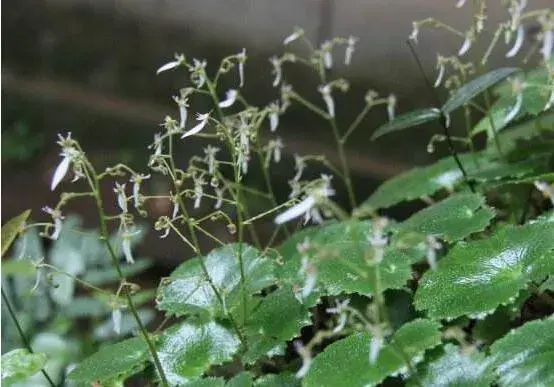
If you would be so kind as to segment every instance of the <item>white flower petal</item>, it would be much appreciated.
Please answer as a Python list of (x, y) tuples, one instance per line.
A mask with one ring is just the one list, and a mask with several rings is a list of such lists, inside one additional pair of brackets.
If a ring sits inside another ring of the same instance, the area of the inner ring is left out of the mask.
[(112, 311), (112, 319), (114, 332), (118, 335), (120, 334), (121, 330), (121, 325), (122, 315), (121, 310), (118, 308)]
[(458, 0), (458, 1), (455, 6), (457, 7), (455, 8), (460, 8), (464, 6), (466, 2), (466, 0)]
[(227, 108), (231, 106), (235, 103), (238, 94), (237, 90), (231, 89), (226, 92), (226, 99), (220, 102), (218, 105), (221, 108)]
[(370, 344), (369, 355), (369, 361), (371, 365), (375, 364), (379, 356), (380, 351), (383, 344), (383, 338), (375, 335), (371, 338)]
[(201, 122), (188, 131), (184, 133), (181, 137), (182, 138), (188, 137), (198, 133), (203, 130), (207, 122), (209, 117), (209, 113), (205, 113), (207, 114), (197, 114), (197, 121)]
[(303, 30), (296, 28), (294, 32), (285, 38), (283, 42), (284, 45), (287, 45), (293, 42), (303, 35)]
[(333, 60), (332, 53), (329, 51), (325, 51), (324, 56), (324, 64), (326, 69), (331, 69), (333, 66)]
[(122, 248), (124, 255), (126, 259), (126, 262), (131, 264), (135, 262), (134, 261), (131, 250), (131, 241), (129, 236), (124, 236), (123, 239), (122, 244)]
[(468, 34), (458, 52), (458, 56), (462, 56), (466, 54), (469, 50), (470, 49), (472, 44), (472, 40), (470, 36)]
[(274, 220), (276, 224), (282, 224), (299, 217), (306, 213), (315, 205), (316, 201), (314, 197), (308, 195), (304, 200), (277, 216)]
[(161, 67), (157, 69), (156, 74), (160, 74), (162, 72), (173, 69), (179, 66), (180, 65), (180, 61), (176, 60), (177, 61), (172, 61), (165, 64), (161, 66)]
[(179, 108), (180, 116), (180, 127), (181, 129), (185, 128), (187, 119), (188, 112), (187, 111), (187, 107), (183, 105), (182, 104)]
[(392, 94), (388, 96), (387, 111), (389, 121), (391, 121), (395, 118), (396, 102), (397, 102), (396, 97), (394, 94)]
[(524, 40), (524, 35), (525, 35), (523, 26), (521, 25), (520, 25), (517, 30), (517, 34), (515, 42), (513, 46), (510, 51), (506, 54), (506, 57), (509, 58), (514, 57), (520, 50), (523, 44)]
[(66, 155), (64, 155), (62, 160), (55, 170), (51, 183), (51, 188), (52, 192), (63, 179), (67, 173), (68, 172), (71, 161), (70, 157)]
[(545, 61), (549, 61), (551, 56), (554, 45), (554, 32), (553, 30), (549, 30), (545, 32), (544, 31), (543, 44), (541, 50), (541, 54), (542, 54)]
[(439, 71), (435, 82), (434, 85), (435, 88), (439, 87), (441, 85), (444, 75), (445, 71), (445, 67), (442, 63), (439, 67)]

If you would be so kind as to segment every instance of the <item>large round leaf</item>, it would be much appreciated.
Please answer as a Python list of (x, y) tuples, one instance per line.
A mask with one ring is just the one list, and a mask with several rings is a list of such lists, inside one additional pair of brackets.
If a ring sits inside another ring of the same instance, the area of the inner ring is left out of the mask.
[(236, 334), (229, 329), (212, 321), (204, 324), (190, 321), (168, 328), (161, 336), (156, 345), (161, 364), (169, 383), (173, 385), (182, 385), (190, 381), (200, 378), (205, 371), (212, 365), (217, 365), (231, 360), (239, 348), (240, 342)]
[(144, 367), (149, 357), (148, 347), (142, 338), (133, 338), (111, 345), (107, 345), (103, 347), (97, 352), (80, 363), (68, 376), (70, 380), (78, 384), (91, 385), (94, 383), (102, 384), (123, 379), (141, 371)]
[(489, 363), (485, 358), (484, 354), (477, 352), (468, 355), (461, 352), (461, 348), (451, 344), (447, 344), (444, 348), (444, 352), (437, 358), (425, 366), (423, 372), (420, 373), (418, 380), (413, 380), (408, 386), (444, 387), (448, 386), (465, 387), (489, 387), (494, 379), (494, 375), (490, 371)]
[[(446, 157), (431, 165), (424, 167), (417, 167), (401, 174), (388, 180), (380, 186), (376, 190), (355, 212), (360, 215), (372, 213), (379, 209), (390, 207), (404, 201), (414, 200), (422, 197), (429, 196), (440, 190), (445, 188), (452, 189), (463, 180), (463, 175), (453, 157)], [(475, 165), (470, 154), (462, 154), (458, 156), (467, 173), (471, 173), (475, 171)], [(478, 153), (475, 157), (481, 157)]]
[(540, 387), (554, 386), (554, 369), (553, 365), (554, 355), (554, 317), (539, 321), (530, 322), (511, 332), (493, 344), (491, 348), (491, 355), (499, 380), (500, 386), (513, 387), (525, 387), (529, 386)]
[(248, 344), (248, 350), (243, 356), (243, 360), (247, 363), (254, 363), (261, 355), (271, 356), (276, 354), (277, 350), (284, 346), (285, 342), (299, 335), (301, 328), (311, 323), (309, 310), (296, 299), (290, 287), (286, 286), (273, 292), (264, 298), (262, 302), (249, 318), (245, 328)]
[(406, 360), (413, 364), (421, 360), (424, 351), (437, 345), (441, 342), (441, 336), (439, 330), (440, 324), (428, 320), (420, 319), (406, 324), (395, 333), (390, 344), (383, 345), (375, 364), (369, 364), (369, 350), (371, 338), (371, 334), (367, 332), (353, 334), (328, 346), (322, 353), (316, 356), (304, 381), (304, 387), (326, 387), (347, 386), (351, 387), (376, 385), (388, 376), (407, 370)]
[(474, 193), (462, 193), (450, 197), (440, 202), (418, 212), (397, 227), (402, 231), (414, 231), (425, 234), (437, 236), (450, 242), (460, 240), (473, 233), (484, 230), (489, 224), (494, 215), (494, 211), (485, 205), (485, 199), (482, 195)]
[[(243, 287), (239, 254), (242, 258), (244, 277), (245, 291), (248, 296), (257, 293), (275, 282), (274, 267), (274, 261), (264, 256), (258, 250), (248, 245), (231, 244), (212, 251), (204, 258), (197, 257), (182, 264), (174, 271), (168, 279), (162, 281), (158, 290), (158, 308), (170, 314), (178, 315), (191, 314), (207, 314), (213, 316), (225, 317), (229, 312), (236, 317), (243, 309)], [(213, 289), (214, 285), (222, 298), (225, 306), (221, 303)], [(208, 276), (206, 276), (202, 266), (202, 261), (206, 267)]]
[(554, 228), (553, 223), (541, 222), (518, 227), (514, 226), (507, 226), (499, 229), (489, 238), (469, 243), (461, 243), (455, 246), (444, 259), (439, 262), (438, 269), (426, 272), (416, 293), (415, 302), (416, 309), (426, 310), (431, 318), (454, 318), (464, 315), (472, 315), (477, 316), (491, 313), (498, 305), (510, 302), (529, 281), (543, 279), (554, 271)]
[[(296, 234), (284, 243), (279, 250), (285, 262), (280, 273), (281, 280), (289, 283), (296, 288), (303, 288), (307, 276), (300, 270), (302, 266), (302, 257), (306, 256), (316, 272), (317, 284), (314, 292), (329, 295), (337, 295), (343, 293), (358, 293), (371, 296), (375, 289), (375, 268), (378, 267), (380, 274), (381, 290), (392, 288), (401, 288), (412, 275), (410, 264), (419, 260), (422, 256), (422, 252), (416, 249), (402, 250), (385, 247), (384, 259), (376, 266), (368, 263), (368, 257), (371, 258), (372, 248), (367, 239), (371, 236), (373, 225), (371, 221), (345, 221), (316, 228)], [(309, 247), (306, 253), (300, 253), (296, 246), (308, 237)]]
[(1, 375), (2, 383), (10, 383), (26, 379), (26, 378), (35, 374), (41, 370), (46, 363), (47, 356), (43, 353), (31, 353), (26, 349), (16, 349), (2, 355), (1, 360)]

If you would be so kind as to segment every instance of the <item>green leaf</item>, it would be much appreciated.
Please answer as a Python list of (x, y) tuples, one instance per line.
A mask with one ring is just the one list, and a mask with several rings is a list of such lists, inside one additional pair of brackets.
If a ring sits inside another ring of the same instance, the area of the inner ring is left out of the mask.
[(416, 110), (397, 116), (392, 120), (378, 128), (372, 135), (371, 140), (375, 140), (380, 137), (391, 132), (398, 131), (420, 125), (440, 118), (442, 114), (440, 110), (436, 108), (428, 108), (426, 109), (422, 109)]
[(169, 383), (173, 385), (181, 385), (201, 377), (204, 372), (212, 365), (218, 365), (231, 360), (239, 348), (240, 342), (236, 334), (227, 328), (213, 321), (204, 324), (188, 320), (186, 322), (173, 326), (163, 332), (156, 345), (159, 358)]
[(177, 386), (190, 387), (224, 387), (225, 385), (225, 378), (209, 377), (207, 378), (200, 379), (184, 384), (180, 384)]
[(19, 215), (11, 219), (1, 227), (1, 257), (3, 257), (15, 239), (22, 230), (31, 212), (30, 210), (26, 210), (26, 211)]
[(489, 224), (494, 215), (494, 211), (485, 205), (485, 197), (480, 194), (474, 193), (461, 193), (450, 197), (438, 203), (424, 209), (416, 213), (403, 223), (399, 225), (400, 232), (405, 231), (415, 231), (424, 234), (437, 236), (447, 241), (452, 242), (460, 240), (476, 232), (484, 230)]
[(482, 169), (475, 173), (471, 174), (471, 178), (480, 182), (492, 183), (503, 180), (514, 180), (518, 181), (526, 177), (532, 176), (534, 181), (536, 177), (542, 175), (551, 171), (552, 154), (540, 154), (535, 156), (531, 156), (521, 161), (511, 163), (503, 162), (492, 162), (487, 165), (482, 167)]
[[(508, 126), (509, 122), (506, 122), (505, 119), (513, 108), (516, 101), (516, 96), (508, 96), (500, 99), (491, 106), (489, 113), (490, 117), (487, 115), (481, 119), (471, 131), (472, 136), (482, 132), (487, 132), (488, 134), (489, 140), (493, 138), (493, 127), (491, 124), (491, 117), (495, 129), (497, 133)], [(515, 117), (513, 121), (517, 120), (525, 115), (525, 110), (521, 109), (519, 113)]]
[(383, 345), (375, 364), (371, 365), (369, 361), (369, 348), (372, 335), (367, 332), (355, 333), (330, 345), (314, 359), (310, 369), (304, 380), (304, 387), (347, 386), (351, 387), (364, 386), (372, 386), (378, 384), (386, 377), (407, 371), (406, 357), (412, 365), (421, 360), (425, 351), (441, 343), (440, 324), (424, 319), (418, 319), (406, 324), (395, 333), (390, 344)]
[[(518, 144), (523, 140), (530, 140), (537, 137), (547, 135), (554, 131), (554, 113), (548, 113), (527, 121), (503, 131), (498, 134), (498, 139), (501, 148), (504, 153), (508, 154), (518, 149)], [(496, 153), (493, 141), (493, 139), (489, 139), (488, 149), (492, 152)]]
[[(206, 257), (190, 259), (177, 268), (166, 281), (162, 281), (158, 290), (158, 309), (177, 316), (188, 314), (199, 314), (223, 317), (227, 314), (217, 297), (208, 279), (205, 275), (201, 265), (203, 261), (208, 273), (210, 280), (225, 300), (227, 311), (236, 317), (242, 310), (243, 299), (241, 277), (241, 270), (239, 260), (240, 244), (230, 244), (209, 253)], [(242, 256), (246, 290), (248, 295), (255, 294), (275, 283), (274, 262), (253, 247), (242, 244)]]
[(253, 379), (252, 375), (246, 372), (241, 372), (235, 376), (230, 380), (227, 382), (226, 387), (252, 387), (253, 383)]
[(37, 269), (35, 265), (31, 261), (27, 259), (8, 259), (10, 260), (3, 261), (1, 266), (2, 270), (2, 275), (5, 276), (31, 277), (33, 277), (36, 275)]
[(470, 101), (476, 96), (512, 74), (520, 70), (517, 68), (499, 68), (472, 80), (455, 91), (441, 109), (446, 114), (448, 114)]
[(89, 385), (96, 382), (101, 384), (130, 377), (142, 370), (148, 360), (149, 354), (146, 344), (142, 338), (132, 338), (118, 343), (104, 346), (97, 352), (84, 360), (69, 374), (68, 378), (77, 383)]
[(520, 387), (534, 386), (539, 387), (554, 386), (554, 368), (551, 363), (554, 358), (554, 319), (550, 317), (541, 321), (532, 321), (511, 332), (496, 342), (491, 347), (491, 357), (498, 376), (500, 386)]
[(466, 355), (462, 353), (461, 348), (451, 344), (445, 345), (443, 354), (429, 363), (424, 367), (424, 371), (420, 373), (418, 383), (414, 380), (407, 386), (445, 387), (443, 386), (469, 387), (489, 387), (494, 380), (494, 376), (489, 370), (489, 364), (483, 353), (475, 352), (470, 355)]
[(46, 363), (47, 357), (45, 353), (30, 353), (27, 349), (23, 349), (15, 349), (1, 356), (1, 375), (2, 383), (11, 383), (23, 380), (35, 374), (41, 370)]
[(553, 226), (548, 223), (535, 223), (520, 227), (506, 226), (499, 229), (489, 238), (467, 243), (459, 243), (439, 262), (438, 269), (427, 271), (422, 278), (415, 297), (415, 307), (420, 310), (426, 310), (430, 318), (454, 318), (464, 315), (482, 317), (493, 312), (498, 305), (509, 303), (529, 281), (540, 280), (554, 272), (554, 262), (552, 262), (552, 253), (554, 249)]
[[(456, 163), (453, 157), (446, 157), (431, 165), (424, 167), (417, 167), (388, 180), (379, 187), (355, 212), (358, 216), (374, 213), (377, 209), (387, 208), (402, 202), (412, 200), (431, 195), (440, 190), (445, 188), (451, 190), (463, 180), (463, 175)], [(476, 168), (474, 163), (470, 154), (460, 154), (458, 156), (467, 173), (472, 173)]]
[(263, 301), (250, 317), (245, 326), (245, 332), (247, 336), (248, 346), (248, 350), (243, 356), (243, 360), (247, 363), (254, 363), (260, 356), (265, 355), (270, 357), (275, 353), (274, 348), (279, 348), (285, 342), (299, 335), (300, 329), (311, 323), (309, 310), (296, 299), (291, 288), (287, 286), (279, 289), (266, 296)]
[(294, 374), (287, 372), (283, 372), (285, 373), (264, 375), (256, 380), (254, 386), (259, 387), (300, 387), (300, 381), (296, 378)]
[[(301, 272), (302, 262), (302, 257), (306, 256), (316, 271), (317, 284), (313, 294), (337, 295), (344, 293), (357, 293), (365, 295), (372, 295), (374, 290), (375, 267), (367, 261), (373, 252), (367, 238), (371, 236), (373, 225), (371, 221), (347, 221), (316, 227), (313, 231), (297, 233), (287, 240), (279, 249), (285, 262), (279, 275), (283, 282), (288, 283), (297, 289), (302, 289), (306, 280), (306, 275)], [(422, 253), (416, 250), (400, 250), (387, 247), (379, 265), (381, 280), (381, 290), (401, 288), (412, 275), (410, 264), (421, 259)], [(302, 254), (298, 252), (297, 247), (298, 243), (302, 242), (308, 233), (309, 247), (307, 252)], [(309, 306), (313, 305), (313, 300), (309, 300), (305, 303)]]

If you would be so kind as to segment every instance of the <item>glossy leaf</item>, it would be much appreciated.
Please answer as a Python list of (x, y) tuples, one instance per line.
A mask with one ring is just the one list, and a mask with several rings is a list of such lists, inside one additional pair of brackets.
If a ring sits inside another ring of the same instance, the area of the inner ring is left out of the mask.
[(2, 383), (11, 383), (23, 380), (35, 374), (41, 370), (46, 363), (47, 357), (45, 353), (31, 353), (26, 349), (19, 348), (21, 349), (15, 349), (2, 355), (1, 360), (1, 375)]
[(285, 342), (299, 335), (301, 329), (311, 323), (309, 310), (296, 299), (290, 287), (282, 287), (265, 297), (261, 304), (249, 318), (244, 329), (247, 336), (248, 344), (248, 350), (243, 356), (243, 360), (247, 363), (254, 363), (261, 356), (265, 355), (269, 357), (278, 353)]
[(375, 140), (383, 135), (417, 126), (440, 118), (442, 113), (438, 108), (428, 108), (426, 109), (422, 109), (416, 110), (397, 116), (392, 120), (378, 128), (372, 135), (371, 140)]
[(414, 231), (428, 235), (433, 235), (450, 242), (458, 241), (476, 232), (484, 230), (489, 224), (494, 215), (494, 211), (485, 205), (485, 199), (481, 194), (471, 193), (462, 193), (450, 197), (438, 203), (424, 209), (416, 213), (399, 226), (400, 232), (405, 231)]
[(441, 109), (446, 114), (448, 114), (470, 101), (475, 97), (504, 79), (520, 70), (516, 68), (499, 68), (472, 80), (455, 91)]
[(476, 173), (471, 174), (471, 178), (482, 183), (492, 183), (504, 180), (520, 180), (526, 177), (533, 177), (532, 181), (536, 180), (536, 177), (551, 171), (552, 154), (543, 154), (529, 157), (521, 161), (509, 163), (510, 162), (492, 162), (485, 165)]
[[(530, 140), (534, 138), (546, 137), (554, 131), (554, 113), (546, 113), (534, 119), (526, 121), (521, 124), (517, 125), (499, 133), (498, 138), (502, 151), (506, 154), (509, 154), (515, 151), (521, 151), (521, 146), (517, 146), (522, 144), (522, 140)], [(496, 150), (492, 139), (489, 139), (488, 150), (489, 153), (496, 154)]]
[(144, 368), (149, 357), (147, 346), (142, 338), (133, 338), (114, 344), (104, 346), (96, 353), (82, 361), (68, 376), (70, 380), (80, 384), (85, 384), (90, 385), (94, 383), (102, 384), (117, 380), (121, 380), (139, 372)]
[(554, 385), (554, 368), (551, 363), (554, 358), (554, 318), (550, 318), (540, 321), (532, 321), (513, 331), (494, 343), (491, 347), (491, 357), (499, 379), (498, 384), (503, 387), (550, 386)]
[(464, 315), (470, 315), (483, 318), (486, 314), (492, 313), (498, 305), (509, 303), (528, 282), (534, 280), (541, 280), (549, 274), (554, 273), (554, 263), (552, 259), (554, 248), (553, 228), (551, 223), (535, 223), (520, 227), (506, 226), (499, 229), (489, 238), (467, 243), (461, 243), (453, 247), (446, 257), (439, 262), (437, 270), (427, 271), (422, 278), (415, 297), (415, 305), (417, 309), (426, 311), (430, 318), (454, 318)]
[[(376, 190), (355, 212), (359, 215), (363, 215), (372, 213), (381, 208), (387, 208), (405, 201), (413, 200), (432, 195), (436, 192), (442, 189), (452, 189), (463, 181), (463, 175), (455, 161), (452, 157), (446, 157), (431, 165), (424, 167), (417, 167), (401, 174), (388, 180), (380, 186)], [(460, 154), (459, 158), (467, 173), (472, 173), (476, 168), (471, 155), (467, 154)]]
[[(489, 113), (490, 117), (487, 115), (480, 120), (471, 131), (472, 136), (482, 132), (487, 132), (489, 139), (492, 139), (493, 133), (493, 124), (495, 130), (497, 133), (508, 126), (509, 122), (505, 120), (516, 102), (516, 96), (508, 96), (500, 99), (491, 106)], [(515, 117), (513, 121), (517, 120), (525, 115), (525, 110), (520, 108), (520, 112)]]
[(246, 372), (242, 372), (236, 375), (226, 383), (226, 387), (252, 387), (253, 385), (253, 379), (252, 375)]
[[(239, 244), (231, 244), (212, 251), (204, 258), (195, 258), (187, 261), (179, 266), (166, 281), (162, 281), (158, 290), (158, 308), (170, 314), (178, 315), (189, 314), (205, 314), (222, 317), (227, 314), (212, 287), (211, 282), (225, 299), (227, 311), (236, 316), (242, 312), (242, 294), (241, 271), (239, 260)], [(275, 283), (274, 262), (260, 253), (257, 249), (247, 245), (243, 245), (242, 252), (246, 290), (248, 295), (256, 294), (265, 288)], [(203, 261), (208, 273), (209, 279), (205, 276), (200, 259)]]
[(423, 357), (424, 351), (441, 343), (440, 324), (428, 320), (420, 319), (406, 324), (397, 331), (393, 336), (391, 344), (384, 344), (374, 365), (369, 363), (369, 348), (372, 334), (365, 332), (355, 333), (328, 346), (323, 352), (316, 356), (307, 375), (303, 382), (304, 387), (348, 386), (352, 387), (363, 386), (373, 386), (379, 383), (388, 376), (407, 372), (406, 357), (412, 365), (420, 361)]
[(176, 325), (163, 332), (156, 345), (161, 363), (169, 383), (173, 385), (181, 385), (201, 377), (204, 372), (212, 365), (217, 365), (231, 360), (239, 348), (240, 342), (236, 334), (229, 329), (215, 322), (201, 323), (188, 320), (186, 322)]
[(23, 229), (24, 226), (31, 212), (30, 210), (26, 210), (26, 211), (19, 215), (11, 219), (1, 227), (1, 257), (3, 257), (15, 239)]
[(444, 352), (436, 359), (433, 360), (424, 367), (424, 371), (419, 375), (419, 379), (417, 383), (413, 382), (408, 384), (410, 387), (414, 386), (439, 387), (449, 386), (464, 387), (489, 387), (494, 380), (494, 376), (489, 369), (489, 364), (483, 353), (476, 352), (469, 355), (464, 354), (460, 348), (451, 344), (447, 344), (444, 348)]
[[(374, 290), (375, 268), (367, 262), (373, 252), (368, 241), (373, 227), (371, 221), (347, 221), (323, 226), (318, 229), (314, 229), (314, 233), (308, 232), (296, 234), (284, 243), (279, 249), (285, 263), (282, 267), (280, 273), (281, 279), (297, 289), (302, 289), (307, 278), (300, 270), (302, 265), (302, 257), (307, 256), (310, 263), (315, 268), (317, 281), (313, 294), (336, 295), (343, 293), (357, 293), (370, 296)], [(415, 249), (405, 251), (386, 247), (383, 259), (379, 265), (381, 280), (381, 290), (396, 288), (401, 288), (412, 275), (410, 264), (419, 260), (423, 256), (423, 252)], [(302, 254), (298, 252), (297, 245), (304, 240), (307, 233), (310, 247), (306, 253)], [(307, 306), (314, 303), (308, 301)]]

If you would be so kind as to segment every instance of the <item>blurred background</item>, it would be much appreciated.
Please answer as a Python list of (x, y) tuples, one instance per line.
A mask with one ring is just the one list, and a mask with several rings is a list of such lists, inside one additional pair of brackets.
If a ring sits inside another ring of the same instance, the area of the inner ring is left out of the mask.
[[(94, 162), (101, 166), (123, 161), (145, 172), (148, 152), (146, 147), (166, 115), (178, 116), (172, 97), (187, 83), (186, 71), (169, 72), (156, 76), (155, 70), (179, 53), (208, 60), (208, 71), (214, 71), (221, 58), (247, 48), (245, 96), (261, 105), (279, 97), (279, 90), (272, 87), (270, 56), (283, 53), (282, 40), (297, 26), (304, 28), (309, 39), (318, 44), (331, 37), (352, 35), (360, 38), (351, 66), (345, 67), (338, 58), (331, 77), (343, 76), (351, 81), (351, 91), (345, 96), (337, 97), (338, 119), (347, 126), (364, 105), (363, 97), (368, 89), (398, 95), (398, 112), (431, 105), (432, 99), (404, 41), (412, 30), (412, 21), (433, 16), (465, 31), (472, 13), (471, 2), (456, 10), (454, 0), (225, 0), (20, 0), (4, 2), (2, 9), (2, 209), (3, 221), (30, 207), (36, 220), (41, 218), (41, 206), (56, 204), (59, 193), (49, 192), (49, 182), (59, 159), (55, 133), (71, 131)], [(443, 149), (432, 155), (426, 153), (426, 142), (437, 127), (419, 127), (409, 135), (385, 137), (374, 143), (369, 141), (370, 134), (386, 119), (386, 110), (377, 108), (364, 122), (350, 142), (347, 155), (355, 178), (359, 200), (368, 196), (380, 181), (414, 165), (426, 163), (447, 152)], [(294, 108), (283, 117), (279, 132), (286, 146), (286, 162), (271, 175), (279, 195), (285, 198), (289, 189), (287, 182), (293, 175), (293, 154), (323, 153), (332, 161), (338, 160), (332, 136), (309, 111)], [(418, 52), (429, 77), (434, 78), (436, 54), (453, 55), (461, 45), (460, 38), (440, 31), (423, 30), (420, 36)], [(157, 235), (149, 235), (138, 248), (141, 254), (153, 257), (164, 272), (187, 256), (179, 245), (157, 243)], [(288, 65), (284, 77), (300, 92), (320, 104), (316, 76)], [(499, 0), (490, 3), (488, 26), (492, 31), (507, 15)], [(96, 223), (93, 207), (84, 202), (64, 211), (83, 214), (86, 226), (94, 227)], [(506, 64), (504, 46), (493, 53), (491, 66)], [(179, 162), (185, 164), (192, 154), (202, 152), (200, 146), (195, 146), (179, 155)], [(162, 204), (150, 210), (157, 216), (170, 213), (170, 204)], [(468, 52), (468, 60), (479, 60), (484, 43)], [(550, 0), (534, 0), (528, 6), (536, 8), (552, 5)], [(165, 187), (152, 180), (149, 189), (164, 191)]]

